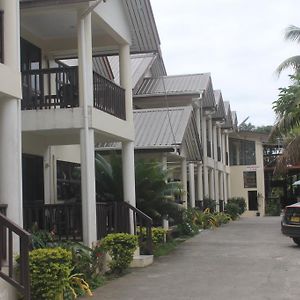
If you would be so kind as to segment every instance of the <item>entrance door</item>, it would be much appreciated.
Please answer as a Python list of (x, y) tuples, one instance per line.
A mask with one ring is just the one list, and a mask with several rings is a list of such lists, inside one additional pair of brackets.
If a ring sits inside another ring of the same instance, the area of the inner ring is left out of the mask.
[(248, 191), (248, 200), (249, 210), (252, 211), (257, 211), (258, 209), (257, 192), (258, 191)]

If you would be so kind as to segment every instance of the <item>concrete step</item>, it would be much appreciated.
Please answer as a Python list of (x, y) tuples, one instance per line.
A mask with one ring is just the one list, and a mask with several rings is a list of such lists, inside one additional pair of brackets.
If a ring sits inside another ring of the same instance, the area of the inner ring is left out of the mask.
[(130, 267), (135, 268), (140, 268), (148, 266), (152, 264), (153, 262), (153, 255), (135, 255), (133, 258), (133, 260), (130, 265)]
[(256, 213), (259, 211), (250, 211), (248, 210), (246, 211), (240, 216), (245, 217), (256, 217)]

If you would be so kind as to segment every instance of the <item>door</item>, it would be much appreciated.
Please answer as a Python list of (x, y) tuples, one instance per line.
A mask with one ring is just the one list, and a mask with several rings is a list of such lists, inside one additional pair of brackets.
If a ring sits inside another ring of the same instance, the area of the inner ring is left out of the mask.
[(248, 191), (248, 206), (250, 211), (257, 211), (258, 209), (257, 192), (258, 191)]

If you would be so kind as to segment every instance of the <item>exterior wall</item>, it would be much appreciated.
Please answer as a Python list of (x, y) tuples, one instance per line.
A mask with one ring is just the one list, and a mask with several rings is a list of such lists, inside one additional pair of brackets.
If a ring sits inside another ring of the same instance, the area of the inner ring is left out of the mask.
[[(265, 201), (264, 197), (265, 193), (264, 180), (263, 155), (263, 147), (261, 142), (256, 141), (255, 145), (256, 159), (256, 165), (250, 165), (230, 166), (230, 173), (231, 177), (230, 181), (231, 197), (244, 197), (247, 205), (247, 209), (249, 209), (248, 195), (248, 191), (257, 191), (258, 199), (258, 210), (263, 217), (265, 213)], [(256, 171), (257, 188), (244, 188), (244, 181), (243, 172), (247, 171)]]

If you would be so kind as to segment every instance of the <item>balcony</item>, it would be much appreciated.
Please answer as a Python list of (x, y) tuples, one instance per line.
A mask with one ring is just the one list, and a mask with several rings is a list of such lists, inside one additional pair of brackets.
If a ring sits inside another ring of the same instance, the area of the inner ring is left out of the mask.
[[(70, 108), (79, 107), (78, 67), (60, 67), (58, 68), (31, 70), (22, 72), (22, 89), (23, 93), (22, 110), (31, 110), (54, 109)], [(120, 87), (111, 81), (94, 72), (93, 77), (93, 92), (94, 96), (93, 103), (94, 108), (101, 110), (123, 120), (126, 120), (125, 111), (125, 90)]]

